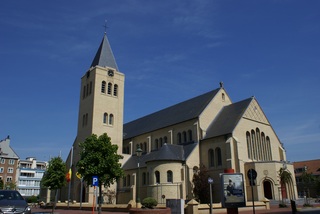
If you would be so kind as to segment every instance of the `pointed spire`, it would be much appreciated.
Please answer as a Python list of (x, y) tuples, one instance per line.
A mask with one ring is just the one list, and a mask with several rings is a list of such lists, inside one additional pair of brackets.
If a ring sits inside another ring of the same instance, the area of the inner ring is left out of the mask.
[(105, 67), (110, 67), (115, 69), (118, 70), (118, 69), (113, 53), (111, 48), (107, 37), (105, 33), (101, 43), (97, 52), (94, 58), (90, 67), (94, 67), (98, 65), (98, 66)]

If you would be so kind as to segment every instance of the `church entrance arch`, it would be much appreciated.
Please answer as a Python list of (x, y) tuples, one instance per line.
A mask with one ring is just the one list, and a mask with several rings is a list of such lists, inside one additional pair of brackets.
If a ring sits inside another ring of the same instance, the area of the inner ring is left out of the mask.
[(268, 199), (273, 199), (272, 192), (272, 185), (270, 181), (269, 180), (265, 180), (263, 183), (264, 193), (264, 197)]

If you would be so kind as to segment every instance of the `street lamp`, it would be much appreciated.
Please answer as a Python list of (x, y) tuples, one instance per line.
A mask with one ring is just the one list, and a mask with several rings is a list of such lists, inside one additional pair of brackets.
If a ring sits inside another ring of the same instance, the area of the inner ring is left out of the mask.
[(212, 214), (212, 188), (213, 180), (210, 176), (208, 179), (208, 181), (210, 188), (210, 212), (209, 210), (210, 214)]
[(143, 151), (140, 147), (139, 144), (136, 151), (136, 155), (138, 156), (138, 170), (136, 182), (136, 206), (138, 209), (138, 203), (140, 203), (139, 190), (139, 182), (140, 178), (139, 180), (140, 172), (140, 157)]

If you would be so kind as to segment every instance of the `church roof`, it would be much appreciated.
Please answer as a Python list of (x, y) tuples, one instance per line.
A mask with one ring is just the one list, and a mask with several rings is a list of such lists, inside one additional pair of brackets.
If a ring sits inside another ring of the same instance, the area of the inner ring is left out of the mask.
[(127, 139), (133, 137), (156, 130), (162, 128), (179, 123), (193, 119), (198, 117), (217, 93), (221, 89), (219, 88), (209, 92), (172, 106), (151, 114), (130, 122), (125, 124), (124, 125), (124, 139)]
[(223, 108), (217, 116), (215, 120), (213, 122), (208, 128), (205, 138), (206, 139), (231, 133), (235, 128), (239, 121), (250, 104), (253, 98), (250, 98), (243, 100), (229, 105), (224, 107)]
[(94, 58), (90, 67), (100, 66), (103, 67), (110, 67), (115, 69), (118, 70), (118, 69), (113, 53), (107, 37), (105, 33), (104, 36), (97, 52)]
[[(148, 162), (155, 161), (178, 161), (182, 162), (186, 160), (193, 150), (196, 147), (197, 143), (192, 143), (190, 144), (184, 145), (164, 144), (159, 150), (153, 151), (144, 155), (143, 154), (140, 158), (140, 167), (146, 167), (146, 163)], [(121, 167), (125, 170), (133, 169), (137, 168), (138, 159), (139, 157), (135, 155), (134, 155), (129, 158), (129, 160)]]

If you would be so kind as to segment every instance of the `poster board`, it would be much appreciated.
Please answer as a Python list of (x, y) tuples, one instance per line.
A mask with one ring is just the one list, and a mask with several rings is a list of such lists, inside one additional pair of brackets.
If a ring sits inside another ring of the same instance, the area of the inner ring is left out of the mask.
[(241, 173), (222, 173), (224, 174), (220, 174), (221, 184), (221, 197), (222, 207), (227, 208), (245, 207), (246, 205), (245, 196), (244, 185), (243, 174)]

